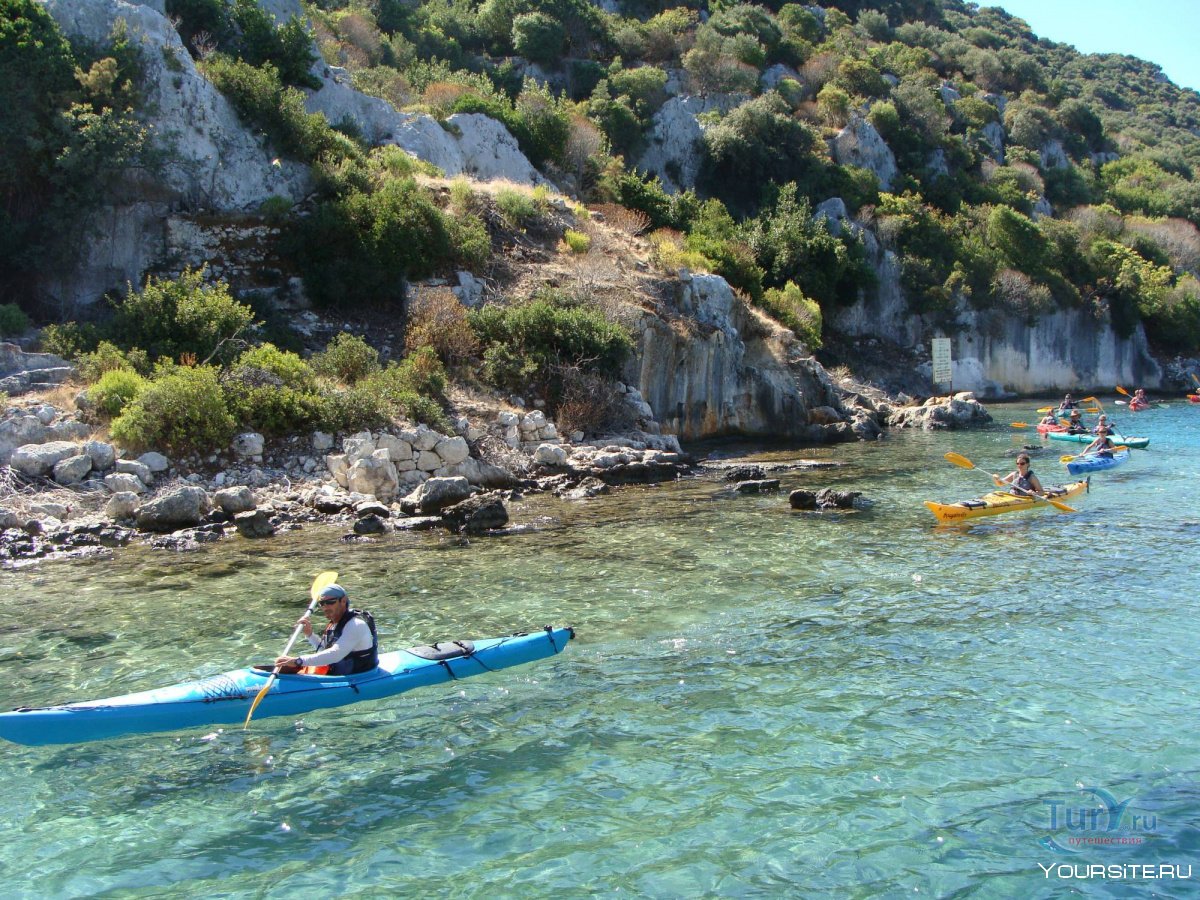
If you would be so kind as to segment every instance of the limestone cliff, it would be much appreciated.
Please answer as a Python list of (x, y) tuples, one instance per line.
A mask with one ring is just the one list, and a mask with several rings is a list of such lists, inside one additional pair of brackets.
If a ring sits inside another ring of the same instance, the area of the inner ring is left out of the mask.
[(975, 310), (961, 299), (956, 310), (954, 327), (948, 330), (912, 312), (900, 284), (900, 261), (868, 232), (863, 233), (869, 257), (878, 278), (878, 287), (853, 305), (837, 311), (830, 325), (850, 336), (881, 338), (908, 348), (928, 350), (932, 337), (952, 337), (953, 390), (972, 391), (986, 399), (1014, 393), (1027, 394), (1079, 388), (1088, 391), (1125, 383), (1153, 388), (1159, 386), (1163, 372), (1150, 353), (1141, 324), (1128, 340), (1116, 335), (1107, 318), (1086, 309), (1061, 310), (1030, 323), (1002, 310)]
[(636, 355), (626, 378), (636, 385), (660, 422), (683, 440), (689, 440), (735, 434), (768, 437), (789, 437), (817, 442), (854, 439), (854, 432), (843, 422), (836, 391), (822, 367), (807, 355), (791, 333), (751, 310), (719, 276), (681, 274), (674, 299), (664, 310), (642, 317)]

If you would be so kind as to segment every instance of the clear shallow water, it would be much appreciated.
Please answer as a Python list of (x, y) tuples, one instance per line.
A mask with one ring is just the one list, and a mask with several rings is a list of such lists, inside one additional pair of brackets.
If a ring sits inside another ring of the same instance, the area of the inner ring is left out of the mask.
[[(940, 456), (953, 448), (991, 471), (1011, 470), (1011, 451), (1037, 437), (1006, 425), (1036, 419), (1029, 405), (991, 408), (998, 426), (969, 434), (902, 434), (880, 444), (756, 453), (756, 462), (816, 458), (843, 461), (839, 469), (782, 473), (784, 488), (836, 486), (860, 490), (876, 501), (872, 510), (822, 515), (790, 512), (785, 496), (723, 498), (714, 479), (623, 491), (573, 506), (535, 497), (511, 510), (532, 532), (463, 543), (441, 535), (396, 536), (373, 546), (344, 546), (329, 530), (175, 556), (135, 549), (108, 560), (59, 563), (0, 575), (11, 604), (8, 628), (0, 637), (0, 708), (81, 699), (153, 687), (271, 658), (282, 647), (316, 572), (336, 568), (358, 602), (377, 614), (385, 646), (504, 633), (553, 621), (574, 624), (580, 637), (556, 659), (376, 703), (215, 733), (184, 732), (62, 747), (0, 746), (0, 880), (6, 896), (281, 897), (287, 895), (566, 896), (616, 892), (655, 896), (1057, 896), (1068, 886), (1085, 895), (1129, 896), (1146, 886), (1046, 878), (1036, 864), (1195, 864), (1193, 881), (1153, 885), (1162, 896), (1195, 896), (1200, 873), (1200, 811), (1195, 564), (1200, 548), (1200, 410), (1181, 405), (1117, 420), (1153, 443), (1118, 471), (1098, 475), (1072, 517), (1049, 512), (995, 518), (969, 528), (937, 528), (920, 500), (956, 501), (988, 490), (987, 476), (949, 466)], [(1081, 787), (1100, 786), (1158, 819), (1144, 846), (1058, 855), (1037, 843), (1050, 834), (1047, 799), (1090, 807)], [(1054, 444), (1034, 465), (1044, 481), (1061, 481), (1063, 444)]]

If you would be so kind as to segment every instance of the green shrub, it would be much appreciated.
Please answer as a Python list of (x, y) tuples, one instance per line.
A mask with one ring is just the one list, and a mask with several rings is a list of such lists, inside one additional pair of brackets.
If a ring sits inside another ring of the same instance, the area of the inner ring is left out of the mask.
[(329, 342), (324, 351), (313, 356), (310, 364), (313, 371), (320, 375), (335, 379), (343, 383), (352, 385), (380, 369), (378, 351), (368, 345), (364, 339), (347, 332), (341, 332)]
[(511, 228), (524, 228), (538, 216), (538, 209), (532, 198), (528, 193), (512, 188), (502, 188), (495, 194), (495, 202), (505, 220), (506, 224)]
[(272, 344), (265, 343), (245, 351), (237, 360), (235, 368), (255, 369), (264, 371), (278, 378), (283, 385), (303, 391), (313, 391), (316, 387), (313, 369), (296, 353), (281, 350)]
[(115, 343), (126, 348), (140, 347), (153, 359), (179, 360), (185, 354), (191, 354), (200, 362), (232, 360), (239, 350), (238, 342), (254, 323), (253, 310), (234, 299), (225, 283), (205, 284), (206, 269), (197, 270), (187, 269), (176, 279), (161, 279), (150, 275), (142, 291), (131, 292), (116, 309), (111, 328)]
[(139, 348), (133, 348), (126, 352), (107, 341), (101, 341), (94, 351), (81, 354), (76, 361), (79, 376), (87, 383), (95, 383), (107, 372), (122, 370), (135, 372), (142, 375), (148, 374), (152, 368), (148, 355)]
[(285, 86), (276, 68), (269, 63), (260, 67), (220, 54), (214, 54), (205, 61), (202, 67), (204, 73), (230, 101), (245, 121), (265, 132), (272, 143), (282, 153), (302, 161), (313, 162), (323, 155), (354, 158), (362, 154), (352, 140), (331, 128), (325, 116), (320, 113), (309, 114), (305, 108), (303, 93), (295, 88)]
[(483, 267), (491, 257), (492, 251), (491, 238), (486, 225), (480, 217), (472, 214), (450, 216), (446, 221), (451, 245), (453, 249), (456, 263), (469, 270), (477, 271)]
[(564, 232), (563, 240), (572, 253), (579, 254), (586, 254), (590, 249), (592, 241), (589, 235), (569, 229)]
[(228, 408), (240, 426), (267, 434), (282, 435), (313, 428), (320, 422), (323, 408), (321, 395), (315, 391), (301, 391), (263, 379), (261, 370), (239, 369), (226, 374), (222, 382)]
[(91, 323), (78, 323), (71, 321), (60, 324), (49, 324), (42, 329), (38, 344), (42, 352), (51, 353), (71, 361), (86, 352), (96, 348), (100, 340), (99, 329)]
[(365, 385), (355, 385), (345, 390), (331, 390), (321, 393), (318, 421), (321, 429), (332, 432), (354, 432), (379, 428), (391, 422), (391, 411), (384, 397)]
[(235, 432), (236, 424), (226, 405), (226, 399), (215, 368), (203, 366), (192, 368), (175, 368), (158, 377), (137, 396), (111, 424), (111, 434), (118, 443), (129, 449), (166, 449), (174, 452), (207, 451), (226, 447)]
[(470, 314), (470, 321), (484, 348), (484, 378), (509, 390), (524, 391), (531, 386), (554, 403), (560, 384), (559, 374), (563, 369), (574, 368), (615, 378), (633, 346), (632, 338), (625, 329), (609, 321), (596, 309), (580, 305), (561, 295), (547, 292), (523, 303), (506, 307), (488, 305)]
[(128, 405), (144, 390), (148, 383), (141, 375), (129, 369), (118, 368), (104, 372), (96, 383), (88, 389), (88, 397), (98, 411), (109, 419), (119, 416)]
[(521, 13), (513, 19), (511, 38), (513, 46), (517, 54), (537, 63), (553, 65), (557, 63), (562, 53), (566, 38), (566, 33), (562, 25), (553, 17), (541, 12)]
[(811, 350), (819, 349), (822, 345), (822, 334), (823, 320), (820, 306), (813, 300), (805, 296), (800, 288), (793, 282), (788, 281), (782, 289), (770, 289), (766, 291), (760, 304), (769, 314), (794, 332), (799, 339)]
[[(326, 308), (395, 306), (403, 302), (406, 278), (426, 276), (455, 257), (451, 236), (452, 227), (426, 191), (411, 178), (386, 178), (373, 190), (352, 189), (341, 195), (319, 203), (313, 214), (299, 222), (289, 241), (313, 303)], [(478, 230), (470, 235), (478, 248)]]
[(32, 325), (29, 317), (15, 304), (0, 304), (0, 336), (16, 336), (24, 333)]

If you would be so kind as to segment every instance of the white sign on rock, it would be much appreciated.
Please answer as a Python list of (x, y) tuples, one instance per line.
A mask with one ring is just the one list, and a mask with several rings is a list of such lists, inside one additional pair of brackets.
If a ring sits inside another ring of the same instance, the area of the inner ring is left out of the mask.
[(933, 338), (932, 343), (932, 381), (937, 384), (950, 384), (952, 380), (951, 338)]

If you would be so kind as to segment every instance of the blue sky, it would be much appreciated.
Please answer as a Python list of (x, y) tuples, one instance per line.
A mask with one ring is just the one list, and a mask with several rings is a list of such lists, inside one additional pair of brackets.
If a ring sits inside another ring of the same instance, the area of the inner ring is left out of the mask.
[(1025, 20), (1036, 35), (1061, 43), (1071, 44), (1082, 53), (1123, 53), (1157, 63), (1175, 84), (1200, 90), (1200, 52), (1196, 49), (1200, 38), (1200, 0), (1027, 0), (979, 0), (979, 6), (1000, 6), (1013, 15)]

